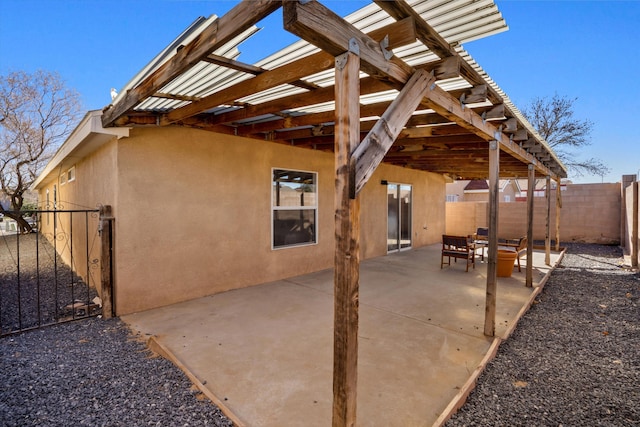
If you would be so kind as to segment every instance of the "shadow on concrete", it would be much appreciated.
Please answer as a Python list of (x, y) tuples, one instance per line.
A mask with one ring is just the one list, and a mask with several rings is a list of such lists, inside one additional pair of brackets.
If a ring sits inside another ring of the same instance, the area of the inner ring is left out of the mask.
[[(466, 274), (464, 262), (440, 269), (440, 244), (363, 261), (361, 265), (357, 419), (360, 426), (426, 426), (441, 422), (465, 399), (482, 367), (494, 354), (501, 339), (505, 339), (540, 290), (552, 268), (544, 265), (544, 252), (535, 250), (533, 260), (534, 288), (525, 287), (525, 260), (520, 274), (515, 267), (511, 278), (498, 278), (496, 339), (483, 335), (485, 304), (486, 264), (479, 262)], [(152, 346), (179, 366), (239, 425), (258, 426), (326, 426), (331, 424), (332, 409), (333, 327), (333, 269), (232, 291), (122, 317), (134, 331), (151, 337)], [(552, 253), (551, 264), (557, 266), (562, 254)]]

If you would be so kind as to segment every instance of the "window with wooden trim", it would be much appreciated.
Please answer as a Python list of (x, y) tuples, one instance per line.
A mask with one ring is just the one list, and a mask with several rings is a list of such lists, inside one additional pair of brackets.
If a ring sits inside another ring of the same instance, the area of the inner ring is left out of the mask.
[(277, 248), (313, 244), (317, 243), (317, 212), (318, 206), (317, 173), (311, 172), (282, 169), (272, 169), (272, 248)]

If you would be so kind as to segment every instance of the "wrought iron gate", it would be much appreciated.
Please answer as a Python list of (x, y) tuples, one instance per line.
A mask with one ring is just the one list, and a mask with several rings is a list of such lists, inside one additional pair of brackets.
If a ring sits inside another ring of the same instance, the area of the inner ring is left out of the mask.
[[(33, 229), (31, 233), (20, 233), (20, 226), (6, 215), (0, 223), (0, 336), (62, 322), (100, 315), (103, 311), (103, 301), (98, 296), (98, 289), (104, 290), (102, 276), (106, 274), (111, 281), (111, 226), (106, 231), (109, 236), (103, 236), (104, 210), (45, 210), (21, 212)], [(104, 309), (111, 311), (111, 288), (107, 293), (109, 300)]]

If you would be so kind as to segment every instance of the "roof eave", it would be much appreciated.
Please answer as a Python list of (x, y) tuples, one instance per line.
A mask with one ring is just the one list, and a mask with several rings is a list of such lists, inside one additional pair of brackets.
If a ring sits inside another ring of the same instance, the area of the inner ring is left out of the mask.
[(114, 138), (118, 139), (129, 136), (130, 128), (121, 127), (103, 128), (101, 118), (103, 113), (99, 110), (95, 110), (87, 112), (73, 131), (57, 151), (31, 186), (29, 190), (35, 190), (51, 179), (51, 176), (55, 170), (62, 169), (96, 150), (103, 145)]

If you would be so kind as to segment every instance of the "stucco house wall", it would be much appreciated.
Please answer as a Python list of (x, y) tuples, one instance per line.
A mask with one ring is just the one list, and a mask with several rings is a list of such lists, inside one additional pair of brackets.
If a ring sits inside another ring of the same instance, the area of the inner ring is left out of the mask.
[[(119, 315), (148, 309), (229, 290), (334, 267), (334, 154), (181, 127), (163, 128), (133, 128), (127, 138), (113, 139), (91, 155), (75, 160), (76, 179), (72, 187), (62, 188), (59, 199), (88, 206), (112, 204), (115, 219), (114, 268), (116, 310)], [(445, 180), (439, 175), (382, 164), (361, 192), (361, 252), (363, 259), (387, 254), (387, 192), (383, 181), (413, 185), (412, 239), (414, 248), (439, 242), (445, 226)], [(318, 231), (316, 244), (272, 250), (271, 223), (272, 168), (318, 172)], [(40, 187), (41, 199), (54, 182)]]
[[(99, 208), (98, 204), (109, 204), (117, 199), (117, 176), (116, 172), (117, 158), (117, 145), (115, 139), (109, 143), (102, 146), (85, 157), (69, 157), (52, 172), (38, 187), (38, 201), (39, 209), (47, 211), (91, 210)], [(55, 247), (64, 262), (73, 266), (74, 271), (87, 283), (94, 286), (99, 285), (100, 259), (100, 239), (98, 235), (98, 227), (99, 217), (97, 213), (74, 213), (62, 212), (54, 214), (50, 212), (41, 214), (38, 231), (53, 244), (55, 238)], [(68, 172), (73, 169), (74, 179), (68, 180)]]

